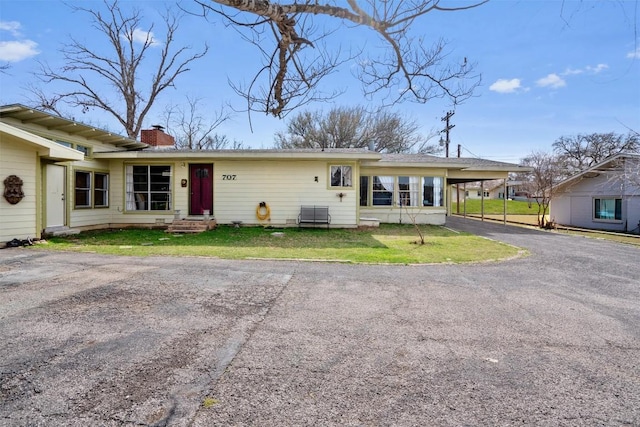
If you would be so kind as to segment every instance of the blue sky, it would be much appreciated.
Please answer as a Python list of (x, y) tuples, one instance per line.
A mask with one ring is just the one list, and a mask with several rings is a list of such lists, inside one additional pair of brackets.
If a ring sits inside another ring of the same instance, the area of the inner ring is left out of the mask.
[[(515, 162), (535, 150), (549, 151), (553, 142), (560, 137), (579, 133), (640, 131), (640, 6), (637, 1), (593, 1), (493, 0), (483, 6), (462, 12), (432, 12), (416, 23), (414, 32), (433, 39), (442, 37), (448, 40), (452, 58), (465, 57), (476, 64), (483, 81), (473, 98), (456, 107), (451, 134), (451, 156), (455, 155), (457, 143), (463, 146), (463, 156), (477, 156), (502, 161)], [(74, 13), (60, 1), (0, 0), (0, 64), (10, 64), (10, 69), (0, 75), (0, 104), (27, 103), (29, 94), (25, 88), (32, 82), (38, 60), (60, 65), (59, 47), (71, 36), (93, 43), (99, 43), (86, 15)], [(184, 16), (178, 42), (199, 49), (207, 42), (211, 49), (206, 57), (192, 65), (190, 72), (178, 78), (175, 88), (162, 93), (145, 127), (158, 123), (166, 104), (184, 103), (186, 96), (199, 97), (203, 107), (214, 110), (227, 103), (241, 110), (245, 102), (229, 88), (228, 79), (249, 82), (259, 65), (255, 49), (241, 40), (236, 32), (214, 19), (208, 22), (199, 17)], [(272, 147), (274, 133), (285, 129), (286, 121), (253, 113), (251, 133), (246, 114), (237, 113), (217, 131), (254, 148)], [(346, 92), (331, 104), (312, 104), (304, 108), (328, 111), (334, 105), (375, 105), (376, 100), (364, 99), (347, 63), (323, 83), (325, 90), (337, 88)], [(442, 100), (434, 100), (425, 104), (405, 103), (392, 108), (421, 124), (421, 133), (428, 134), (445, 126), (440, 119), (452, 107)], [(377, 41), (370, 31), (342, 26), (329, 42), (343, 49), (374, 46)], [(162, 27), (158, 11), (171, 1), (120, 1), (123, 9), (133, 6), (141, 9), (147, 25), (156, 22), (155, 30), (160, 32)], [(115, 121), (98, 110), (86, 114), (71, 112), (76, 120), (124, 133)], [(90, 0), (81, 3), (86, 7), (104, 7), (102, 2)], [(183, 0), (182, 5), (188, 8), (192, 3)]]

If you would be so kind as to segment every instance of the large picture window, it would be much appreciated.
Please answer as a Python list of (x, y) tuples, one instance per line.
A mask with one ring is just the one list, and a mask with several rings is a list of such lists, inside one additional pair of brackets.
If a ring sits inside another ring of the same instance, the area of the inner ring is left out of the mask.
[(352, 187), (352, 166), (330, 166), (331, 182), (331, 187)]
[(618, 198), (594, 198), (594, 218), (601, 220), (622, 220), (622, 199)]
[(165, 211), (171, 209), (171, 166), (165, 165), (126, 165), (126, 207), (127, 211)]
[(396, 205), (406, 207), (440, 207), (444, 206), (444, 177), (395, 176), (360, 176), (360, 206), (392, 206)]

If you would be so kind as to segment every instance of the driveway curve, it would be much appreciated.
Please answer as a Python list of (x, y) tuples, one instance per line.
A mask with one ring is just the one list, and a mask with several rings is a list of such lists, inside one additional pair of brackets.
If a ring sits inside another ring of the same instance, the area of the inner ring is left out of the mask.
[(0, 250), (0, 425), (289, 426), (364, 426), (486, 426), (534, 425), (539, 426), (640, 426), (640, 249), (633, 246), (451, 216), (446, 226), (526, 248), (531, 255), (506, 262), (458, 265), (382, 266), (155, 257), (137, 258), (18, 249)]

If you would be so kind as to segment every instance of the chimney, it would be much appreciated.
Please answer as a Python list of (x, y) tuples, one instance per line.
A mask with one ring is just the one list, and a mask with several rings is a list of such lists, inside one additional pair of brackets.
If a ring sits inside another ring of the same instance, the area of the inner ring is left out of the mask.
[(149, 130), (141, 130), (141, 142), (145, 143), (155, 148), (175, 148), (175, 141), (173, 137), (165, 133), (163, 127), (159, 125), (155, 125)]

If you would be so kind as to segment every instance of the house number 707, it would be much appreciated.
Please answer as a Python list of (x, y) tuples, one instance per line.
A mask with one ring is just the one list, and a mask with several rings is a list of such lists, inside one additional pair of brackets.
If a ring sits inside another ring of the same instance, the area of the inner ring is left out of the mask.
[(224, 174), (223, 176), (222, 174), (222, 179), (225, 180), (236, 180), (236, 175), (230, 175)]

